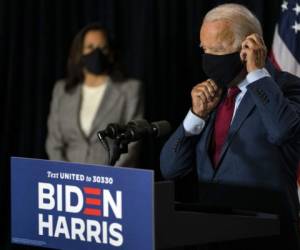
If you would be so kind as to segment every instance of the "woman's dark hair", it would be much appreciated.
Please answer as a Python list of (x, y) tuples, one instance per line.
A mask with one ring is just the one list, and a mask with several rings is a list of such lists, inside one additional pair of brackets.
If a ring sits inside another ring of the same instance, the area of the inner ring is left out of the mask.
[(79, 31), (75, 37), (72, 43), (67, 64), (67, 75), (65, 89), (67, 92), (71, 92), (74, 88), (84, 80), (83, 67), (81, 63), (81, 59), (84, 39), (86, 34), (91, 31), (98, 31), (104, 34), (106, 38), (107, 42), (105, 49), (107, 53), (108, 58), (111, 64), (110, 71), (106, 73), (115, 81), (123, 81), (125, 77), (121, 69), (120, 64), (117, 60), (116, 52), (113, 48), (112, 42), (109, 36), (107, 31), (101, 24), (97, 23), (91, 23), (86, 26)]

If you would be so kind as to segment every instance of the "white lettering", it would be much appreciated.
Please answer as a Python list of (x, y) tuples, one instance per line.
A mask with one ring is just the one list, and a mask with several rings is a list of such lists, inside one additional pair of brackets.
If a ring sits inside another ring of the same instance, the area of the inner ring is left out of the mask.
[(44, 235), (44, 233), (43, 228), (48, 229), (48, 236), (53, 236), (53, 217), (52, 215), (48, 215), (48, 221), (44, 221), (43, 218), (43, 214), (39, 214), (38, 217), (39, 217), (38, 222), (39, 220), (39, 235)]
[[(112, 223), (109, 228), (110, 235), (113, 236), (109, 239), (109, 243), (114, 246), (117, 247), (121, 246), (123, 243), (122, 229), (122, 225), (121, 225), (117, 223)], [(115, 239), (113, 238), (112, 237), (115, 237)]]
[(109, 208), (110, 206), (116, 218), (121, 219), (122, 219), (122, 193), (121, 191), (117, 191), (116, 194), (116, 202), (111, 195), (110, 191), (104, 189), (103, 192), (103, 216), (105, 217), (109, 217)]
[(80, 236), (79, 237), (81, 241), (85, 241), (85, 238), (83, 234), (84, 234), (85, 230), (85, 223), (82, 219), (78, 218), (72, 218), (71, 223), (71, 230), (72, 228), (71, 234), (72, 236), (70, 237), (74, 240), (76, 240), (76, 236)]
[[(83, 195), (81, 189), (75, 186), (66, 185), (65, 190), (65, 202), (66, 202), (65, 206), (65, 210), (66, 212), (75, 213), (79, 213), (82, 209), (84, 201)], [(71, 198), (72, 194), (73, 194), (77, 196), (77, 204), (73, 205), (72, 204), (72, 200)]]
[(66, 220), (66, 218), (62, 216), (59, 216), (57, 221), (54, 237), (59, 237), (60, 234), (64, 234), (66, 239), (70, 239), (70, 236)]
[(101, 232), (101, 228), (99, 222), (98, 222), (94, 220), (87, 220), (87, 241), (89, 242), (93, 241), (92, 240), (93, 237), (97, 243), (101, 243), (100, 237), (99, 237)]
[(53, 185), (51, 184), (39, 182), (38, 185), (38, 205), (39, 209), (43, 209), (50, 210), (54, 209), (55, 205), (55, 201), (53, 197), (55, 192)]

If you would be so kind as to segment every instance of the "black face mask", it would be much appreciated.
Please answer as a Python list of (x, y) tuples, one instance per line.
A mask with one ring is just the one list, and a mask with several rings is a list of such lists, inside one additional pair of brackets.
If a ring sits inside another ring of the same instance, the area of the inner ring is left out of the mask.
[(97, 48), (98, 49), (94, 49), (91, 53), (84, 55), (82, 55), (81, 62), (86, 69), (88, 71), (93, 74), (100, 75), (98, 74), (108, 73), (109, 69), (110, 69), (110, 65), (109, 61), (107, 57), (102, 51), (101, 49)]
[(241, 72), (244, 66), (240, 58), (240, 52), (236, 52), (231, 54), (221, 55), (203, 54), (202, 57), (202, 65), (204, 73), (216, 83), (219, 87), (224, 88), (228, 87), (228, 86), (233, 79)]

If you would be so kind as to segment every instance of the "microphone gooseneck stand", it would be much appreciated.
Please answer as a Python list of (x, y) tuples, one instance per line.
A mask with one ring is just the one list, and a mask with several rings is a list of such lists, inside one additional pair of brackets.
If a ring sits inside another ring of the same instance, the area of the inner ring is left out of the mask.
[(119, 159), (121, 155), (121, 154), (128, 153), (128, 144), (131, 142), (127, 140), (122, 140), (119, 136), (113, 141), (112, 148), (112, 152), (111, 157), (109, 163), (109, 165), (115, 165), (115, 164)]
[(128, 145), (130, 142), (131, 141), (121, 138), (123, 137), (122, 134), (117, 136), (113, 140), (111, 147), (110, 146), (105, 136), (101, 131), (97, 133), (99, 140), (106, 151), (107, 153), (107, 157), (106, 161), (108, 165), (114, 166), (115, 164), (119, 159), (121, 155), (121, 154), (128, 153)]

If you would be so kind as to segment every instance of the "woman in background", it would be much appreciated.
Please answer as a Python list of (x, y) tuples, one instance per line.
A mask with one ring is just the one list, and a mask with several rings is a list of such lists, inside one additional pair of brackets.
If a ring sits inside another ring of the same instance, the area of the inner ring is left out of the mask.
[[(132, 79), (126, 79), (118, 67), (114, 52), (109, 41), (107, 32), (100, 24), (90, 24), (82, 29), (75, 37), (72, 44), (68, 61), (68, 74), (66, 80), (61, 80), (56, 83), (53, 92), (49, 117), (48, 118), (48, 133), (46, 141), (46, 150), (50, 160), (57, 160), (86, 163), (107, 164), (107, 154), (105, 150), (98, 140), (97, 135), (97, 131), (105, 129), (109, 123), (116, 123), (125, 124), (131, 120), (142, 118), (143, 114), (143, 102), (140, 82)], [(137, 165), (138, 148), (138, 144), (132, 144), (129, 148), (129, 152), (121, 156), (116, 165), (133, 167)], [(113, 142), (109, 140), (110, 145)]]

